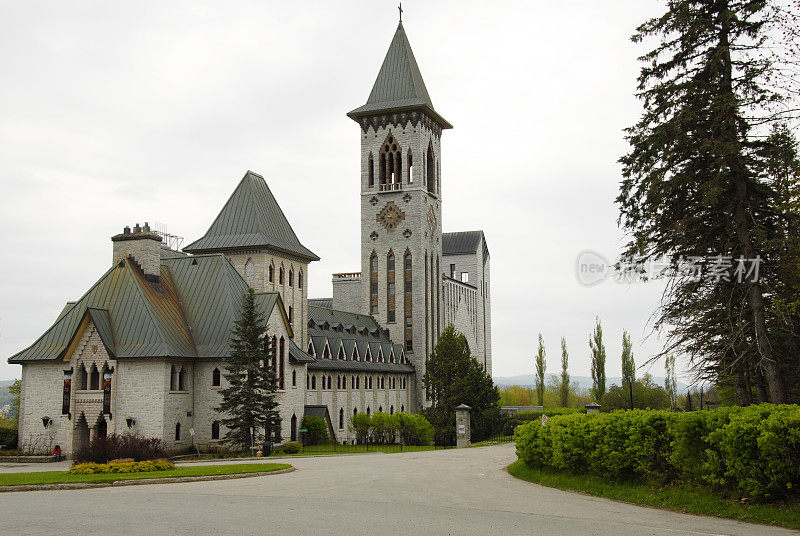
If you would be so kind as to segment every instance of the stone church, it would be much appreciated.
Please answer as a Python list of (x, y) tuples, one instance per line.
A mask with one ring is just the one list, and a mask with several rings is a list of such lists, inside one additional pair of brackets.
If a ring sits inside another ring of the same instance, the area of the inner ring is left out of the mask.
[(67, 303), (53, 325), (29, 347), (11, 357), (8, 362), (23, 365), (19, 429), (21, 449), (45, 451), (58, 444), (67, 455), (95, 437), (115, 432), (162, 438), (170, 448), (215, 448), (226, 434), (217, 411), (232, 327), (247, 287), (255, 289), (258, 307), (268, 321), (268, 338), (276, 356), (269, 364), (278, 378), (281, 440), (298, 440), (301, 417), (308, 414), (323, 417), (337, 442), (353, 442), (348, 420), (356, 413), (415, 411), (427, 404), (422, 382), (427, 359), (445, 325), (452, 324), (467, 337), (472, 353), (491, 375), (490, 254), (482, 231), (442, 233), (441, 134), (452, 126), (434, 109), (401, 22), (397, 29), (366, 104), (346, 114), (358, 124), (361, 143), (361, 272), (332, 274), (332, 298), (308, 299), (307, 286), (310, 263), (320, 259), (301, 243), (262, 176), (248, 170), (204, 236), (179, 251), (168, 248), (163, 236), (149, 227), (136, 225), (112, 237), (112, 265), (81, 298)]

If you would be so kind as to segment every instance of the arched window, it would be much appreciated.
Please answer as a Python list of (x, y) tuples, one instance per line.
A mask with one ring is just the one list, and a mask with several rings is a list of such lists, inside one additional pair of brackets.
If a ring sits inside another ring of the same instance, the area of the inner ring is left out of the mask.
[(90, 370), (89, 377), (89, 390), (100, 390), (100, 373), (95, 364), (93, 364)]
[(344, 360), (346, 356), (344, 350), (344, 348), (340, 346), (338, 354), (338, 356), (337, 356), (339, 360)]
[(401, 405), (401, 407), (400, 411), (403, 412), (404, 412), (404, 405)]
[(307, 390), (310, 389), (310, 376), (311, 375), (307, 374), (306, 383), (306, 388)]
[(290, 325), (293, 325), (293, 306), (289, 306), (288, 309), (288, 317)]
[(332, 376), (330, 375), (328, 375), (327, 380), (327, 387), (328, 389), (332, 389)]
[(271, 360), (271, 364), (273, 369), (273, 373), (277, 376), (278, 372), (278, 341), (276, 336), (273, 336), (272, 339)]
[(410, 250), (406, 250), (404, 257), (404, 273), (403, 277), (404, 291), (404, 338), (406, 351), (413, 351), (413, 310), (412, 306), (413, 300), (413, 260)]
[(290, 440), (293, 441), (297, 441), (297, 418), (295, 414), (293, 414), (291, 418)]
[(301, 269), (298, 274), (298, 288), (301, 289), (303, 288), (303, 272)]
[(273, 264), (270, 264), (268, 271), (268, 279), (270, 283), (274, 283), (274, 281), (275, 269)]
[(426, 157), (426, 172), (427, 188), (429, 193), (436, 194), (436, 169), (434, 161), (434, 153), (432, 145), (432, 142), (429, 142), (429, 146), (427, 150)]
[(296, 370), (293, 370), (292, 373), (292, 386), (295, 387), (296, 387), (297, 374)]
[(354, 418), (357, 414), (358, 413), (357, 408), (354, 407), (353, 412), (353, 413)]
[(371, 410), (369, 406), (366, 409), (366, 413), (367, 415), (371, 415)]
[(216, 440), (220, 439), (220, 425), (219, 421), (214, 421), (212, 422), (211, 433), (211, 438), (212, 440)]
[(373, 315), (378, 313), (378, 261), (377, 254), (373, 250), (370, 260), (370, 311)]
[(339, 375), (337, 375), (337, 389), (341, 389), (341, 376)]
[(289, 287), (293, 287), (294, 283), (294, 273), (293, 268), (290, 268), (288, 280)]
[(378, 412), (383, 412), (383, 410), (382, 406), (379, 406)]
[(411, 150), (408, 151), (407, 160), (407, 164), (408, 168), (407, 175), (407, 182), (410, 184), (414, 183), (413, 182), (413, 155), (411, 151)]
[(254, 286), (255, 267), (252, 258), (248, 258), (245, 264), (244, 269), (244, 275), (245, 280), (250, 287)]
[(221, 385), (221, 374), (219, 368), (214, 368), (212, 372), (212, 386), (213, 386), (217, 387)]
[(179, 372), (178, 377), (178, 391), (187, 391), (187, 372), (185, 366), (182, 365)]
[(390, 133), (387, 137), (381, 150), (381, 167), (380, 190), (390, 190), (399, 189), (401, 181), (402, 169), (402, 151), (397, 140)]
[(179, 421), (175, 426), (175, 441), (180, 441), (181, 439), (181, 425)]
[(316, 375), (312, 375), (311, 378), (311, 389), (314, 390), (316, 389)]
[(360, 376), (357, 376), (356, 379), (356, 389), (360, 389)]
[(87, 371), (85, 366), (82, 362), (78, 367), (77, 388), (80, 390), (86, 390), (88, 387), (88, 376)]
[(280, 337), (280, 352), (278, 357), (279, 361), (279, 389), (285, 389), (285, 342), (284, 337)]
[(315, 356), (314, 347), (312, 342), (310, 340), (308, 348), (308, 354), (313, 357)]
[(285, 272), (283, 266), (281, 266), (279, 270), (279, 283), (280, 285), (284, 285), (284, 276)]
[(369, 155), (367, 166), (368, 164), (368, 187), (374, 187), (374, 162), (372, 152)]
[(393, 415), (394, 413), (394, 407), (392, 404), (390, 407), (390, 415)]
[(343, 408), (340, 408), (339, 415), (339, 429), (343, 429), (344, 427), (344, 412)]
[(387, 256), (387, 323), (395, 323), (395, 258), (394, 253), (390, 250)]

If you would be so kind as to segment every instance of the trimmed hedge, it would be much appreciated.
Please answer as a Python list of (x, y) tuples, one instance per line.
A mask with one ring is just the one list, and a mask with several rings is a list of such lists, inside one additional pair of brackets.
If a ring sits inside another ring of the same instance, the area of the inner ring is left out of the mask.
[(777, 500), (796, 495), (800, 486), (800, 405), (765, 405), (725, 408), (715, 410), (679, 413), (662, 410), (619, 411), (589, 415), (579, 414), (555, 416), (543, 427), (538, 419), (518, 427), (514, 433), (518, 457), (532, 468), (546, 467), (580, 473), (591, 473), (602, 477), (625, 479), (699, 482), (727, 495), (744, 496), (766, 502)]
[(554, 408), (547, 408), (543, 410), (531, 411), (523, 411), (510, 416), (505, 417), (503, 428), (503, 435), (512, 435), (517, 426), (533, 421), (540, 421), (543, 414), (549, 418), (555, 416), (580, 413), (586, 413), (585, 408), (569, 408), (558, 407)]
[(111, 462), (106, 464), (88, 463), (75, 464), (69, 470), (69, 474), (91, 474), (114, 473), (127, 473), (144, 472), (165, 471), (174, 469), (175, 465), (168, 461), (163, 459), (134, 462)]

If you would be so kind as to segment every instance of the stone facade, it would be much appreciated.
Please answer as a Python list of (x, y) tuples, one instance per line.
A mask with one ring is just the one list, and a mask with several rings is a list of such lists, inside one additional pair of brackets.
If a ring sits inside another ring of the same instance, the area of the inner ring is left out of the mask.
[(332, 308), (343, 311), (355, 313), (361, 313), (364, 309), (364, 305), (362, 302), (362, 290), (361, 273), (340, 273), (338, 274), (333, 274), (332, 281), (333, 294), (332, 295)]

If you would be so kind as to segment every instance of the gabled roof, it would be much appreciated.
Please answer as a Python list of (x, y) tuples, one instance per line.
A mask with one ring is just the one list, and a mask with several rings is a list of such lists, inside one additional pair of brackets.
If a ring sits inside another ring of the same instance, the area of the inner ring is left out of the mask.
[[(442, 256), (454, 255), (483, 253), (483, 263), (488, 259), (489, 255), (488, 247), (486, 242), (485, 235), (481, 229), (476, 231), (457, 232), (445, 233), (442, 234)], [(479, 251), (482, 243), (482, 251)]]
[(401, 21), (398, 26), (366, 104), (346, 114), (356, 121), (361, 117), (389, 112), (420, 110), (427, 112), (443, 129), (452, 128), (452, 125), (437, 113), (434, 108), (408, 40)]
[[(68, 349), (90, 321), (94, 324), (107, 350), (116, 358), (173, 357), (188, 358), (201, 357), (228, 357), (230, 353), (230, 337), (247, 285), (225, 255), (217, 254), (162, 259), (159, 285), (146, 280), (140, 268), (126, 258), (104, 274), (86, 294), (60, 314), (55, 323), (32, 345), (8, 359), (12, 363), (60, 359), (68, 354)], [(288, 333), (292, 334), (281, 299), (277, 293), (257, 293), (256, 298), (257, 309), (268, 319), (277, 305)]]
[(311, 356), (307, 353), (298, 347), (294, 340), (290, 338), (288, 341), (288, 350), (290, 361), (296, 363), (311, 363), (315, 362), (315, 358)]
[(248, 170), (204, 236), (186, 247), (184, 251), (192, 253), (225, 252), (234, 249), (267, 247), (279, 251), (295, 255), (307, 260), (316, 261), (320, 258), (302, 245), (293, 230), (262, 176)]

